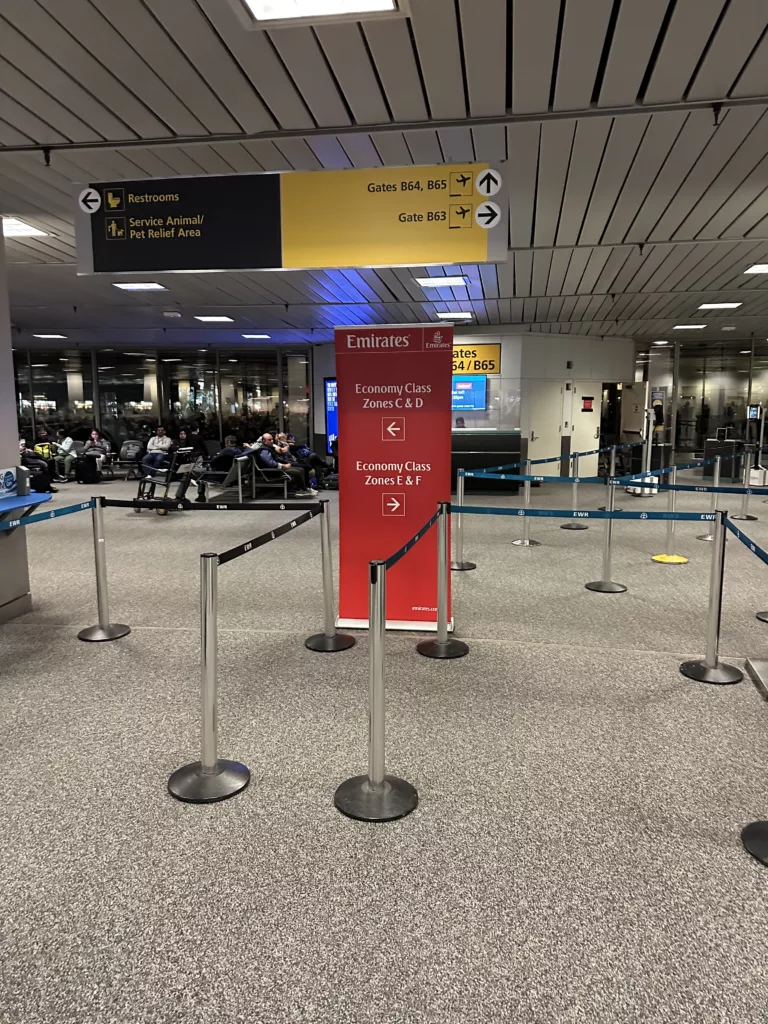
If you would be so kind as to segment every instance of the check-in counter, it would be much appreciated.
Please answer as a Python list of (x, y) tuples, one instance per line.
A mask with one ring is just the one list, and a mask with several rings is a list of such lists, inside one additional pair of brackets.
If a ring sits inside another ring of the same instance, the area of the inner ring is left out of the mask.
[[(519, 430), (503, 431), (466, 428), (457, 428), (452, 431), (452, 484), (455, 491), (456, 478), (458, 469), (477, 470), (492, 467), (501, 464), (519, 462), (521, 455), (521, 436)], [(502, 492), (510, 494), (518, 494), (519, 485), (515, 482), (491, 480), (479, 480), (470, 478), (466, 481), (465, 492)]]

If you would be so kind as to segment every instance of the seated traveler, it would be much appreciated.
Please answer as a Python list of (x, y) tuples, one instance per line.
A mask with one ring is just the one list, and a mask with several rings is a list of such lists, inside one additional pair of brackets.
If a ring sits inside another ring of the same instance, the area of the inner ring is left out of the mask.
[(20, 464), (30, 471), (30, 488), (38, 493), (44, 492), (57, 493), (57, 488), (53, 487), (47, 462), (33, 451), (26, 448), (26, 442), (20, 438)]
[(319, 486), (323, 487), (324, 477), (331, 471), (327, 462), (309, 448), (308, 444), (303, 442), (299, 443), (292, 434), (278, 434), (278, 442), (287, 444), (289, 452), (299, 465), (309, 467)]
[[(237, 439), (234, 435), (230, 435), (225, 438), (224, 446), (210, 461), (208, 469), (217, 474), (227, 474), (231, 468), (235, 459), (252, 453), (248, 450), (239, 447)], [(195, 500), (202, 503), (206, 501), (206, 483), (201, 472), (198, 481), (198, 495)], [(195, 476), (199, 476), (196, 471)]]
[(166, 458), (170, 451), (173, 445), (172, 439), (167, 435), (164, 426), (158, 426), (156, 434), (150, 438), (147, 444), (147, 452), (142, 460), (142, 464), (145, 468), (145, 475), (150, 476), (154, 476), (156, 470)]
[(262, 447), (256, 451), (255, 456), (256, 463), (262, 470), (281, 470), (289, 476), (291, 485), (295, 490), (295, 497), (313, 497), (318, 493), (309, 486), (309, 471), (307, 467), (292, 464), (291, 457), (286, 446), (277, 446), (272, 435), (267, 433), (262, 436)]
[(186, 449), (192, 449), (191, 456), (191, 461), (201, 458), (207, 458), (208, 452), (204, 441), (200, 434), (199, 428), (197, 424), (193, 424), (188, 427), (183, 427), (179, 430), (178, 441), (178, 447)]
[(92, 430), (88, 441), (85, 442), (83, 453), (85, 456), (97, 459), (97, 467), (100, 472), (105, 462), (109, 461), (111, 454), (111, 446), (108, 440), (96, 429)]
[(57, 432), (57, 440), (53, 443), (54, 459), (59, 476), (65, 480), (69, 478), (76, 455), (74, 449), (74, 441), (67, 433), (66, 429), (60, 428)]

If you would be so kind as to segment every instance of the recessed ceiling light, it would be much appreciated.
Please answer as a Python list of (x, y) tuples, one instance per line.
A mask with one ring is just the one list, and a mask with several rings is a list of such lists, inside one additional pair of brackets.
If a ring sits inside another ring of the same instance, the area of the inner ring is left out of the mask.
[(706, 328), (707, 324), (691, 324), (687, 325), (677, 325), (673, 327), (673, 330), (687, 330), (702, 329)]
[(239, 361), (236, 359), (229, 359), (228, 361), (231, 363), (236, 363)]
[(208, 351), (207, 349), (203, 348), (198, 350), (199, 352), (204, 353)]
[(59, 334), (34, 334), (33, 337), (41, 339), (47, 339), (54, 340), (52, 339), (61, 340), (65, 340), (67, 336)]
[(270, 339), (270, 335), (266, 334), (242, 334), (243, 339), (258, 339), (265, 340)]
[(167, 363), (174, 362), (179, 362), (182, 360), (179, 358), (164, 358), (160, 361)]
[(195, 316), (194, 318), (202, 322), (234, 322), (233, 318), (227, 316), (205, 315)]
[(59, 357), (59, 361), (69, 361), (68, 357)]
[(398, 9), (396, 0), (245, 0), (245, 3), (257, 21), (295, 20), (304, 18), (394, 12)]
[(166, 290), (165, 286), (155, 282), (135, 282), (119, 283), (113, 282), (113, 286), (119, 289), (127, 291), (155, 291)]
[(738, 302), (724, 302), (720, 303), (704, 303), (697, 308), (701, 309), (735, 309), (741, 306), (744, 303)]
[(751, 350), (740, 350), (740, 354), (751, 354)]
[(5, 237), (38, 237), (43, 236), (47, 237), (48, 233), (29, 224), (15, 217), (2, 217), (3, 233)]
[(768, 274), (768, 264), (755, 264), (750, 267), (743, 272), (746, 274)]
[(731, 332), (736, 330), (735, 326), (725, 326), (721, 328), (722, 331)]
[(424, 278), (422, 277), (414, 278), (415, 282), (423, 288), (463, 287), (467, 286), (469, 282), (469, 278), (456, 276), (452, 277), (446, 276), (444, 277), (430, 277)]
[(129, 356), (133, 356), (142, 357), (146, 354), (142, 352), (124, 352), (123, 355)]
[(108, 370), (112, 370), (116, 368), (113, 366), (104, 366), (99, 368), (100, 371)]
[(463, 311), (452, 313), (440, 312), (436, 314), (438, 318), (446, 320), (451, 320), (470, 319), (474, 317), (474, 313), (472, 312)]
[(658, 340), (653, 343), (655, 345), (662, 346), (667, 345), (670, 343), (666, 340)]
[(34, 368), (44, 368), (48, 366), (48, 364), (32, 364), (30, 365)]

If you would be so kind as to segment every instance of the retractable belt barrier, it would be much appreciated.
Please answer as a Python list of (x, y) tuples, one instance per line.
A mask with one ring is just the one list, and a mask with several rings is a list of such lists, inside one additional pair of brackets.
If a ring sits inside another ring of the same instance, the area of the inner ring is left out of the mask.
[(90, 499), (89, 501), (66, 507), (53, 509), (47, 512), (35, 513), (15, 519), (0, 521), (0, 532), (10, 532), (21, 526), (27, 526), (38, 522), (47, 521), (91, 509), (95, 499)]
[(624, 520), (640, 520), (711, 521), (716, 519), (716, 513), (673, 512), (607, 511), (594, 510), (584, 511), (560, 510), (521, 508), (507, 508), (472, 506), (453, 506), (451, 512), (463, 514), (496, 515), (541, 518), (572, 518)]
[(677, 491), (722, 494), (736, 494), (740, 495), (749, 494), (754, 494), (768, 496), (768, 486), (742, 487), (713, 486), (697, 485), (658, 484), (658, 490), (662, 491)]
[[(626, 450), (631, 448), (644, 446), (645, 441), (608, 446), (585, 452), (572, 453), (566, 458), (571, 458), (575, 455), (586, 456), (614, 451)], [(480, 477), (525, 465), (525, 460), (516, 463), (500, 465), (465, 474)], [(545, 459), (528, 460), (532, 466), (560, 462), (567, 456), (560, 455)], [(601, 483), (605, 478), (600, 478)]]
[(383, 562), (385, 569), (389, 570), (395, 566), (409, 551), (413, 549), (435, 524), (443, 513), (439, 509), (422, 528), (404, 545), (396, 552)]
[(734, 524), (730, 518), (725, 523), (728, 530), (732, 533), (755, 555), (765, 564), (768, 565), (768, 553), (753, 541), (737, 527)]
[(516, 482), (544, 482), (564, 484), (594, 483), (603, 484), (606, 478), (602, 477), (543, 476), (535, 475), (509, 474), (505, 473), (496, 474), (479, 471), (465, 471), (464, 477), (476, 477), (488, 479), (498, 479)]
[(192, 502), (187, 499), (178, 500), (168, 499), (143, 499), (123, 500), (103, 498), (97, 499), (105, 507), (113, 507), (194, 511), (301, 511), (317, 508), (318, 502), (291, 502), (213, 503)]
[[(218, 568), (293, 531), (316, 517), (321, 517), (321, 531), (325, 632), (305, 640), (305, 646), (311, 650), (325, 653), (346, 650), (354, 646), (356, 641), (353, 637), (336, 633), (335, 628), (330, 520), (327, 501), (303, 504), (303, 514), (250, 540), (220, 553), (205, 553), (200, 556), (201, 602), (201, 760), (184, 765), (174, 772), (168, 781), (168, 789), (172, 796), (184, 802), (207, 803), (223, 800), (243, 790), (250, 781), (250, 770), (241, 762), (219, 759), (217, 738), (218, 722)], [(296, 509), (293, 503), (263, 504), (261, 510)]]

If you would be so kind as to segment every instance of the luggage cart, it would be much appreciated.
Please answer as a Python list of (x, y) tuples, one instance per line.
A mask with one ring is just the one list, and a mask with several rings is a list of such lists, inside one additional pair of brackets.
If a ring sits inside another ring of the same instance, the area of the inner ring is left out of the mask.
[[(153, 470), (151, 475), (142, 476), (139, 481), (137, 496), (137, 500), (167, 500), (173, 483), (179, 480), (179, 486), (176, 493), (173, 497), (178, 500), (183, 499), (194, 471), (195, 463), (192, 459), (194, 448), (178, 448), (171, 452), (168, 462)], [(156, 508), (156, 514), (162, 516), (167, 515), (170, 510), (165, 508)], [(136, 507), (134, 511), (139, 514), (143, 509)]]

